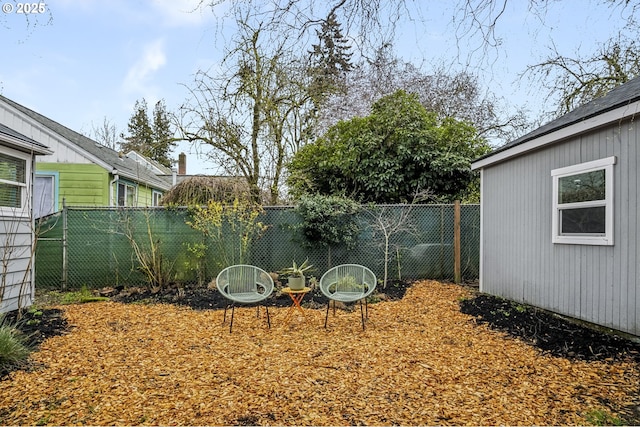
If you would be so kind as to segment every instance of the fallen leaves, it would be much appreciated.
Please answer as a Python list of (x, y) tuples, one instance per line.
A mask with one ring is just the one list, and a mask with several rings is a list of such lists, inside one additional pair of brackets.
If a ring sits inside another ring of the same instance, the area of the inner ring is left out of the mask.
[(467, 294), (462, 287), (427, 280), (413, 286), (403, 300), (370, 305), (367, 329), (362, 331), (359, 309), (353, 312), (338, 311), (324, 329), (324, 310), (306, 310), (306, 321), (296, 314), (291, 324), (282, 323), (287, 308), (271, 308), (272, 328), (267, 329), (263, 310), (259, 319), (254, 308), (236, 308), (232, 335), (222, 323), (222, 310), (196, 311), (177, 306), (97, 303), (61, 307), (73, 328), (70, 334), (47, 339), (33, 357), (43, 368), (32, 372), (16, 371), (0, 384), (0, 424), (97, 425), (376, 425), (553, 425), (586, 424), (585, 413), (595, 410), (612, 411), (602, 402), (631, 403), (640, 388), (640, 374), (635, 364), (572, 361), (546, 355), (525, 344), (473, 322), (471, 317), (460, 313), (456, 302)]

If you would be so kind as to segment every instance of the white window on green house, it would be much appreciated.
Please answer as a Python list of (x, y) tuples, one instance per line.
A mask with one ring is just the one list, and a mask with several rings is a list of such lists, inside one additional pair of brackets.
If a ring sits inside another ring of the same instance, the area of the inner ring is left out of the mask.
[(29, 216), (28, 193), (27, 195), (28, 183), (29, 163), (30, 159), (29, 155), (12, 150), (7, 149), (3, 149), (4, 152), (0, 153), (0, 212), (17, 216)]
[(57, 174), (53, 173), (37, 173), (35, 178), (34, 187), (34, 207), (33, 205), (34, 218), (38, 218), (52, 213), (57, 210), (56, 198), (56, 186)]
[(136, 207), (136, 185), (129, 183), (120, 181), (118, 184), (118, 192), (117, 196), (118, 206), (125, 207)]
[(553, 243), (595, 245), (613, 245), (613, 167), (616, 161), (615, 157), (606, 158), (552, 170), (553, 188), (553, 198), (552, 239)]
[(161, 192), (154, 190), (153, 189), (152, 196), (153, 200), (152, 201), (152, 206), (160, 206), (163, 194)]

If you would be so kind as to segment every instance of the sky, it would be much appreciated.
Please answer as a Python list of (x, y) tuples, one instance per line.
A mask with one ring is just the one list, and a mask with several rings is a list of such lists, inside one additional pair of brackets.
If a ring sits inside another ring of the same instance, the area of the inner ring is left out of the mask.
[[(216, 16), (224, 13), (224, 9), (196, 8), (200, 0), (51, 0), (44, 3), (47, 13), (18, 14), (17, 9), (24, 4), (13, 0), (0, 0), (0, 40), (2, 44), (2, 58), (0, 62), (0, 94), (87, 136), (106, 119), (124, 133), (136, 100), (145, 99), (151, 112), (156, 101), (163, 99), (171, 112), (188, 98), (188, 87), (197, 71), (212, 68), (221, 61), (223, 47), (214, 41), (219, 28)], [(488, 56), (471, 56), (470, 64), (476, 65), (488, 90), (505, 99), (514, 107), (527, 109), (533, 117), (550, 108), (544, 105), (540, 92), (517, 79), (527, 66), (542, 60), (552, 43), (565, 55), (572, 56), (579, 50), (590, 52), (610, 35), (611, 26), (601, 25), (614, 18), (607, 9), (598, 10), (592, 1), (570, 0), (550, 4), (543, 26), (529, 13), (526, 0), (510, 1), (499, 26), (500, 48)], [(452, 0), (418, 0), (407, 20), (397, 27), (395, 46), (399, 56), (416, 64), (444, 62), (455, 63), (454, 58), (466, 58), (477, 44), (477, 38), (456, 44), (451, 19), (454, 13)], [(175, 159), (181, 151), (187, 153), (187, 174), (208, 174), (213, 170), (195, 147), (181, 143), (174, 152)]]

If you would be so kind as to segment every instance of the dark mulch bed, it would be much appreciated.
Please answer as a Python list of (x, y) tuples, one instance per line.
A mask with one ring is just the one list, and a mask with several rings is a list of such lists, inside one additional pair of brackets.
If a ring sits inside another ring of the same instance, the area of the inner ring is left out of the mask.
[[(168, 303), (186, 306), (196, 310), (213, 309), (224, 309), (229, 302), (217, 290), (204, 287), (187, 287), (181, 288), (171, 287), (160, 292), (155, 293), (145, 288), (118, 289), (115, 294), (107, 290), (106, 294), (114, 301), (125, 303)], [(411, 282), (397, 281), (389, 281), (385, 289), (376, 288), (378, 297), (385, 300), (397, 300), (402, 299)], [(309, 308), (315, 308), (326, 307), (328, 300), (317, 287), (304, 297), (302, 304)], [(291, 300), (288, 295), (280, 293), (277, 288), (266, 301), (266, 306), (285, 307), (291, 305)]]
[(568, 320), (551, 313), (486, 294), (478, 294), (474, 298), (462, 301), (460, 305), (461, 312), (474, 316), (478, 322), (488, 324), (491, 328), (503, 331), (553, 355), (570, 359), (610, 361), (632, 358), (640, 363), (640, 344), (615, 334), (610, 331), (599, 331)]

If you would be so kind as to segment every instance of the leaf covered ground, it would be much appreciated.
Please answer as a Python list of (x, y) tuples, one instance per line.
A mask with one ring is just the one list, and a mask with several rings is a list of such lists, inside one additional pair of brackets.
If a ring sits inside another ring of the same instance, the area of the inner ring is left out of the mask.
[(255, 308), (237, 308), (233, 334), (222, 323), (223, 310), (199, 310), (175, 304), (106, 302), (54, 307), (63, 313), (69, 332), (44, 340), (32, 357), (31, 369), (14, 371), (0, 381), (0, 424), (25, 425), (439, 425), (583, 425), (602, 419), (601, 414), (636, 425), (640, 375), (632, 344), (618, 357), (595, 358), (565, 357), (532, 346), (529, 338), (515, 338), (507, 332), (493, 330), (483, 318), (461, 312), (461, 307), (475, 298), (468, 288), (432, 281), (422, 281), (410, 287), (403, 299), (370, 304), (367, 330), (362, 330), (359, 311), (339, 310), (323, 329), (325, 310), (306, 309), (306, 320), (296, 315), (291, 325), (283, 322), (288, 307), (270, 306), (272, 328), (267, 329), (263, 311), (258, 319)]

